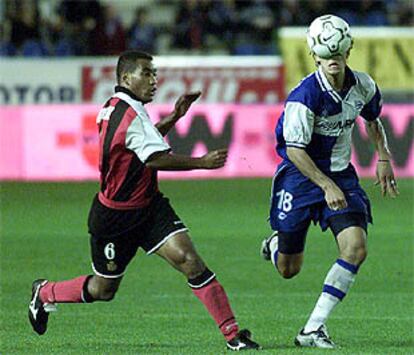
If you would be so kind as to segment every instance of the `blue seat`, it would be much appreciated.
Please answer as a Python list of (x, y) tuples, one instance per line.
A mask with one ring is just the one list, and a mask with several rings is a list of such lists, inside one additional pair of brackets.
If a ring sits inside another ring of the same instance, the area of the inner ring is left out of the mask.
[(333, 11), (335, 15), (336, 15), (342, 18), (351, 26), (356, 25), (360, 25), (360, 21), (358, 15), (358, 14), (351, 10), (344, 9), (340, 9), (337, 11)]
[(365, 16), (363, 25), (370, 26), (385, 26), (389, 24), (386, 16), (383, 12), (379, 11), (373, 11), (371, 12)]
[(271, 44), (264, 44), (246, 43), (242, 43), (244, 44), (240, 44), (236, 45), (233, 51), (233, 55), (273, 55), (277, 53), (277, 48), (275, 45)]
[(45, 56), (48, 54), (46, 49), (44, 45), (39, 41), (33, 40), (28, 40), (26, 41), (25, 41), (22, 47), (22, 54), (23, 56), (32, 57), (38, 57)]
[(74, 50), (69, 41), (65, 39), (62, 39), (58, 41), (55, 47), (54, 54), (57, 56), (70, 56), (74, 55)]
[(16, 53), (16, 49), (14, 45), (12, 43), (8, 42), (0, 42), (0, 56), (14, 56)]
[(242, 43), (235, 46), (233, 52), (234, 55), (260, 55), (261, 50), (259, 46), (253, 43)]

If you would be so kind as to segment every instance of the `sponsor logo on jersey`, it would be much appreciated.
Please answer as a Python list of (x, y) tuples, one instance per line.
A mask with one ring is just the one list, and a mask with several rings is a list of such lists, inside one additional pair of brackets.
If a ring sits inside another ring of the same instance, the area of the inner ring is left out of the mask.
[(341, 129), (351, 128), (353, 125), (355, 121), (355, 119), (346, 119), (348, 120), (340, 121), (332, 121), (322, 120), (315, 122), (315, 127), (321, 129), (325, 131), (335, 131)]

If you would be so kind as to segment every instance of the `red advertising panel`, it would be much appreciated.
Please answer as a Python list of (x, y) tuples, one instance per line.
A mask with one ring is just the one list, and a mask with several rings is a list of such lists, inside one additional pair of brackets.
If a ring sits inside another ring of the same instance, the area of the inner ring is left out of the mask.
[[(285, 88), (283, 64), (281, 57), (275, 56), (192, 56), (188, 57), (178, 56), (162, 56), (154, 58), (153, 62), (158, 71), (158, 91), (154, 103), (170, 103), (185, 91), (200, 90), (204, 93), (198, 103), (241, 103), (274, 104), (285, 100)], [(116, 81), (115, 68), (117, 61), (117, 57), (83, 57), (85, 58), (53, 59), (2, 58), (0, 65), (2, 76), (0, 83), (0, 105), (12, 105), (86, 103), (102, 104), (113, 92)], [(48, 73), (40, 76), (39, 73)]]
[[(283, 66), (278, 58), (215, 58), (211, 59), (205, 58), (201, 59), (176, 57), (172, 57), (167, 60), (161, 58), (155, 63), (158, 70), (158, 90), (153, 103), (170, 103), (185, 91), (201, 90), (203, 94), (199, 102), (208, 103), (261, 103), (272, 104), (277, 103), (285, 99)], [(113, 92), (113, 88), (116, 81), (114, 65), (103, 65), (98, 63), (82, 65), (81, 83), (82, 97), (82, 102), (103, 102)]]

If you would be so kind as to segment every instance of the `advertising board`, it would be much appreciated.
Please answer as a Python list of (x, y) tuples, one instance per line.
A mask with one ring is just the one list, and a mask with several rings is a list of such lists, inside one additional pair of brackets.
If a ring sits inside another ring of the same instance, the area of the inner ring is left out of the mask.
[[(158, 69), (158, 90), (154, 99), (155, 103), (169, 103), (173, 101), (184, 92), (194, 90), (201, 90), (202, 94), (199, 103), (262, 103), (273, 104), (285, 100), (284, 70), (280, 57), (275, 56), (269, 57), (221, 57), (178, 57), (154, 57), (154, 64)], [(0, 85), (0, 105), (44, 104), (53, 103), (89, 103), (102, 104), (113, 92), (116, 81), (115, 69), (117, 57), (113, 57), (93, 58), (42, 59), (3, 59), (0, 63), (0, 70), (2, 78)]]
[[(412, 54), (414, 46), (414, 31), (410, 28), (355, 28), (351, 30), (354, 38), (354, 44), (349, 57), (349, 65), (354, 70), (366, 72), (371, 75), (383, 91), (393, 91), (414, 90), (414, 58)], [(315, 70), (315, 64), (306, 42), (306, 28), (285, 28), (280, 31), (280, 44), (285, 65), (285, 80), (287, 93), (298, 84), (301, 79)]]
[[(81, 180), (98, 178), (98, 135), (95, 121), (99, 105), (41, 105), (0, 108), (0, 179), (31, 180)], [(161, 178), (179, 179), (198, 178), (269, 177), (273, 175), (279, 160), (275, 152), (274, 128), (283, 107), (282, 105), (209, 105), (205, 104), (192, 107), (189, 113), (169, 133), (167, 139), (174, 152), (180, 154), (201, 155), (212, 149), (225, 148), (229, 150), (228, 162), (224, 168), (217, 170), (196, 170), (188, 172), (160, 172)], [(413, 145), (414, 123), (414, 105), (385, 105), (382, 112), (382, 120), (387, 132), (389, 144), (393, 152), (393, 162), (397, 176), (404, 177), (414, 176), (414, 158)], [(375, 176), (376, 156), (374, 149), (365, 132), (363, 120), (358, 118), (353, 134), (353, 150), (352, 161), (361, 176), (370, 177)], [(155, 122), (171, 111), (171, 105), (158, 105), (148, 105), (148, 112)]]

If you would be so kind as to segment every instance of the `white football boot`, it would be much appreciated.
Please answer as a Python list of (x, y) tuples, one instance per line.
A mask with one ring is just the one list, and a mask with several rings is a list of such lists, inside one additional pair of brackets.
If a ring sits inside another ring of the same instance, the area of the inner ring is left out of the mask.
[(260, 253), (263, 259), (267, 260), (271, 260), (272, 252), (278, 248), (278, 232), (274, 231), (271, 235), (263, 240), (261, 246)]
[(325, 325), (321, 325), (317, 330), (305, 333), (303, 328), (295, 338), (295, 345), (303, 347), (314, 347), (326, 349), (334, 349), (336, 346), (330, 338), (327, 329)]

